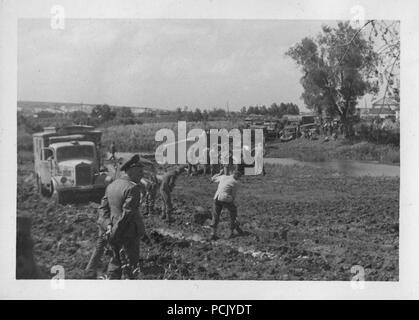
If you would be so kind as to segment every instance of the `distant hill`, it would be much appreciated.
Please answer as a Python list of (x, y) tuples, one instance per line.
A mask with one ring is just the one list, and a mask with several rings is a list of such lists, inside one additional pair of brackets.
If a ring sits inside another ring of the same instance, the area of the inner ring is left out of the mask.
[[(63, 102), (54, 102), (32, 101), (17, 101), (17, 110), (27, 114), (35, 114), (42, 111), (47, 111), (53, 113), (59, 113), (64, 114), (69, 112), (80, 111), (90, 113), (96, 104), (73, 103)], [(160, 109), (156, 108), (138, 107), (129, 107), (133, 113), (154, 112), (159, 111), (157, 112), (167, 111)], [(123, 106), (110, 105), (111, 108), (126, 107), (128, 106)]]

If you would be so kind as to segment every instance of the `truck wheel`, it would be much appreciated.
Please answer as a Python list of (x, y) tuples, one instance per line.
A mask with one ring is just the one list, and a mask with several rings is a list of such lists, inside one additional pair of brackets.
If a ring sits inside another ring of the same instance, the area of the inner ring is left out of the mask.
[(38, 175), (36, 179), (37, 186), (37, 190), (41, 195), (46, 197), (50, 197), (50, 191), (42, 184), (41, 180)]

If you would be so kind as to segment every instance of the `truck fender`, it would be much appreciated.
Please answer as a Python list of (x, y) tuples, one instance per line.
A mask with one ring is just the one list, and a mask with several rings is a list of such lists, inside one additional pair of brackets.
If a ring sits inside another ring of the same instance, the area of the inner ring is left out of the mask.
[(52, 194), (56, 192), (58, 192), (59, 187), (60, 183), (58, 182), (56, 178), (52, 177), (51, 180), (51, 189), (49, 190), (52, 190)]

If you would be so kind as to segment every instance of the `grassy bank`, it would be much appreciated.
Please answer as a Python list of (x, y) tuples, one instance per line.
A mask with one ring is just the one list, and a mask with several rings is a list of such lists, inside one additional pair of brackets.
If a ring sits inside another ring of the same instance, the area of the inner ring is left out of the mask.
[(286, 143), (275, 142), (268, 145), (268, 149), (266, 157), (283, 158), (292, 158), (305, 161), (349, 160), (370, 161), (377, 161), (383, 163), (396, 164), (400, 164), (400, 148), (390, 145), (380, 145), (367, 142), (361, 142), (353, 143), (349, 141), (341, 139), (328, 141), (318, 140), (297, 139)]

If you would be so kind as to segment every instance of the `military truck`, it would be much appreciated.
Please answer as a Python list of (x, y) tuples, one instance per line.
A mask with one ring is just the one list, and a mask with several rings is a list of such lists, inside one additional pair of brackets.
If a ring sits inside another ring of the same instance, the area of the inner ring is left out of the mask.
[(279, 137), (279, 134), (281, 130), (281, 124), (279, 120), (280, 119), (271, 118), (273, 119), (267, 119), (264, 121), (264, 125), (266, 128), (266, 132), (268, 140), (269, 139), (274, 139)]
[(43, 195), (49, 197), (54, 197), (58, 203), (64, 204), (70, 201), (89, 200), (97, 201), (103, 196), (106, 186), (111, 182), (112, 178), (103, 170), (101, 170), (101, 158), (100, 153), (102, 132), (91, 126), (69, 126), (61, 128), (51, 127), (44, 128), (43, 132), (33, 134), (34, 156), (34, 163), (36, 178), (36, 184), (39, 192)]

